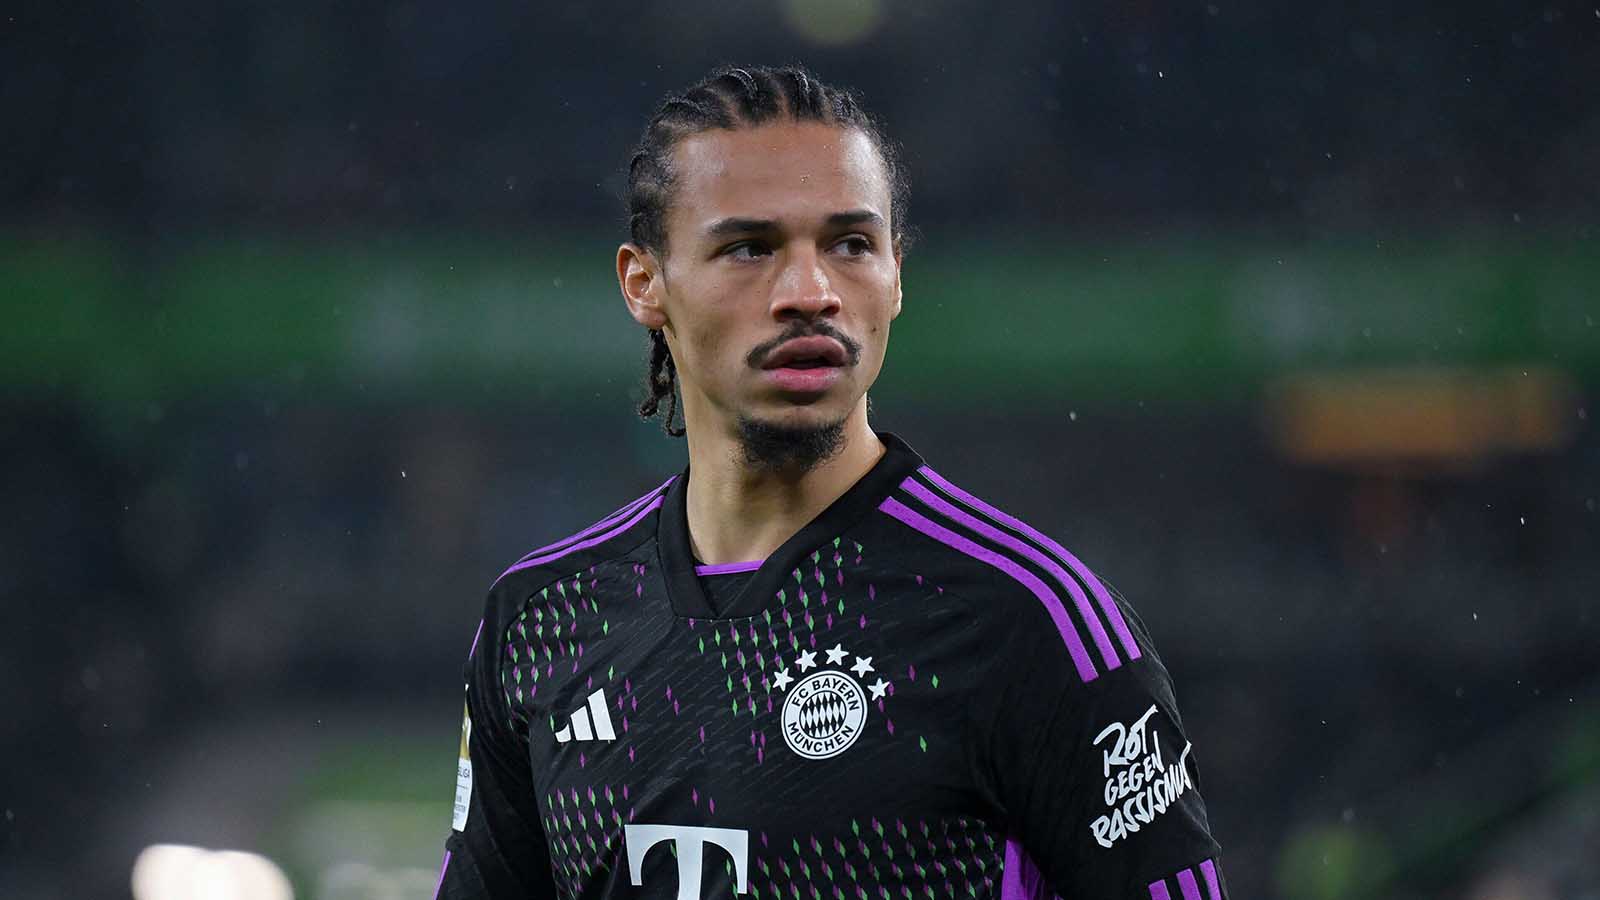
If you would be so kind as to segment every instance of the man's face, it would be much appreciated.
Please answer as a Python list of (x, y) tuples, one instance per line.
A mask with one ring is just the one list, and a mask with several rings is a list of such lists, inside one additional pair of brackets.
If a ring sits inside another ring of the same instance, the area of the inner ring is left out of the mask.
[(799, 430), (837, 425), (856, 409), (881, 369), (891, 322), (900, 312), (900, 259), (891, 238), (891, 195), (884, 166), (869, 139), (858, 130), (817, 123), (786, 123), (704, 132), (680, 141), (674, 156), (676, 179), (666, 223), (667, 249), (663, 278), (655, 285), (659, 324), (634, 316), (665, 333), (677, 368), (686, 415), (730, 427), (741, 421)]

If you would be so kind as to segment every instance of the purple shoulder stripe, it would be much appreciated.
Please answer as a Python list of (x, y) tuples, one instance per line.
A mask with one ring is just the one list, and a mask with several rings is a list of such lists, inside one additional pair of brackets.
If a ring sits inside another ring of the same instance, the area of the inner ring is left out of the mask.
[[(609, 529), (579, 542), (542, 555), (524, 559), (511, 567), (496, 579), (496, 584), (507, 576), (515, 572), (547, 563), (603, 543), (629, 530), (651, 512), (660, 507), (664, 499), (662, 495), (657, 494), (620, 523)], [(590, 529), (585, 535), (591, 534), (598, 529)]]
[(997, 509), (951, 483), (929, 467), (925, 466), (918, 471), (935, 484), (970, 507), (1028, 537), (1049, 551), (1076, 573), (1090, 588), (1130, 661), (1139, 659), (1142, 654), (1120, 610), (1099, 578), (1077, 558), (1058, 543), (1026, 523)]
[(480, 618), (469, 652), (469, 661), (473, 658), (481, 636), (483, 628), (484, 620)]
[[(1119, 668), (1122, 663), (1109, 637), (1089, 601), (1075, 580), (1070, 576), (1053, 560), (1037, 549), (957, 508), (914, 479), (908, 477), (900, 486), (937, 512), (1034, 563), (1050, 573), (1062, 587), (1066, 589), (1088, 630), (1108, 670)], [(1047, 605), (1061, 606), (1055, 594), (1051, 591)]]
[(520, 559), (518, 564), (534, 557), (558, 550), (611, 526), (636, 512), (641, 507), (661, 493), (677, 476), (673, 476), (651, 491), (633, 501), (580, 532), (546, 546), (533, 550)]
[(986, 563), (1004, 572), (1028, 588), (1041, 602), (1057, 627), (1080, 677), (1086, 682), (1096, 680), (1098, 674), (1074, 626), (1060, 602), (1045, 584), (1033, 574), (1013, 561), (958, 534), (930, 520), (891, 497), (880, 503), (879, 509), (914, 529), (973, 558)]

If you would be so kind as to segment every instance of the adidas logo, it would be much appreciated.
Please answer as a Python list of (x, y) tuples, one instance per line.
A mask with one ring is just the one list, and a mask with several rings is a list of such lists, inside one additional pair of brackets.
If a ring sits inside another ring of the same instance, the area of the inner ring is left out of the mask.
[(556, 732), (555, 736), (558, 743), (566, 743), (574, 740), (584, 742), (597, 740), (602, 741), (612, 741), (616, 739), (616, 734), (607, 710), (603, 689), (595, 691), (588, 696), (586, 706), (579, 709), (571, 715), (569, 723)]

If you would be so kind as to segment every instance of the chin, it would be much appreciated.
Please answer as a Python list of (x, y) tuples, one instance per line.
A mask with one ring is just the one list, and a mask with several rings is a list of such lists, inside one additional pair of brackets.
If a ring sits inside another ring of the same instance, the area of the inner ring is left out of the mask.
[(778, 427), (803, 429), (841, 426), (849, 416), (850, 407), (835, 398), (824, 396), (806, 401), (779, 400), (775, 403), (762, 405), (749, 410), (743, 418), (758, 421)]
[(754, 469), (773, 471), (804, 472), (813, 469), (838, 455), (844, 447), (846, 415), (826, 415), (814, 406), (775, 414), (741, 414), (737, 426), (743, 461)]

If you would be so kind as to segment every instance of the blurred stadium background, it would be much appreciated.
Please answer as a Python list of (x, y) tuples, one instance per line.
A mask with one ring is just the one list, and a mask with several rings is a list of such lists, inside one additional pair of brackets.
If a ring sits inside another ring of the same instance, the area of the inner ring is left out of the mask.
[(681, 448), (630, 415), (645, 349), (610, 276), (626, 153), (659, 96), (724, 61), (798, 62), (862, 91), (906, 149), (920, 231), (874, 421), (905, 436), (949, 474), (1047, 529), (1117, 584), (1143, 612), (1175, 677), (1237, 898), (1600, 898), (1600, 442), (1593, 425), (1600, 363), (1600, 11), (1589, 2), (1107, 3), (812, 0), (654, 3), (24, 4), (0, 14), (0, 403), (4, 497), (0, 621), (0, 898), (123, 897), (171, 897), (255, 897), (217, 873), (198, 894), (159, 886), (157, 869), (200, 865), (165, 844), (248, 851), (272, 860), (303, 899), (429, 897), (450, 815), (463, 659), (487, 583), (520, 552), (582, 526), (681, 466)]

